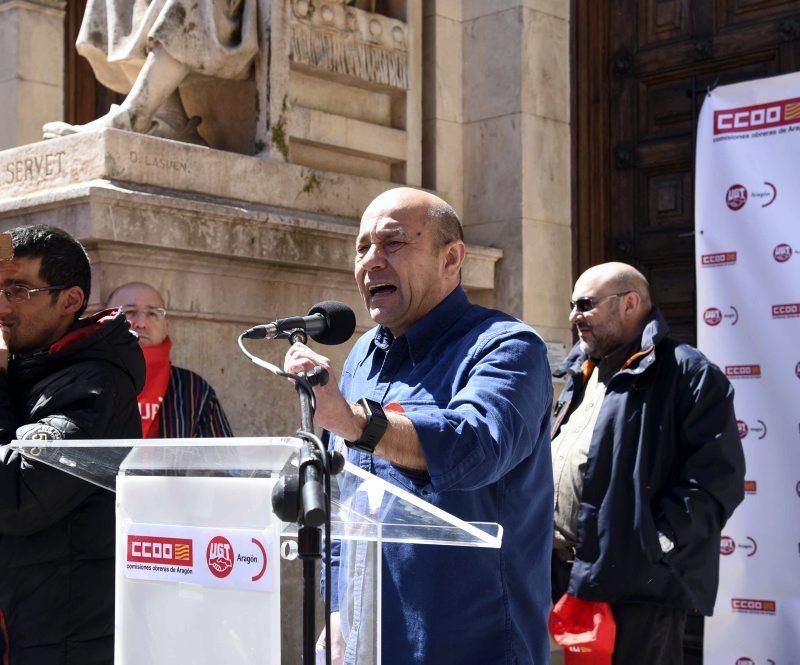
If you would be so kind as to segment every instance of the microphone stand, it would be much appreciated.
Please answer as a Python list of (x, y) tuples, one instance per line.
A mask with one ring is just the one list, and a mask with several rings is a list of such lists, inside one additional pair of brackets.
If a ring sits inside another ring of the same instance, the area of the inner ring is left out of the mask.
[[(325, 467), (317, 448), (307, 434), (313, 432), (314, 395), (311, 387), (315, 385), (325, 386), (329, 378), (328, 371), (321, 367), (316, 367), (311, 371), (304, 374), (305, 382), (295, 381), (295, 387), (299, 398), (301, 430), (297, 434), (303, 438), (299, 462), (299, 481), (300, 507), (298, 523), (298, 551), (303, 569), (303, 665), (315, 665), (316, 630), (315, 626), (316, 574), (316, 561), (322, 559), (321, 534), (320, 528), (329, 517), (321, 480)], [(298, 341), (305, 344), (307, 340), (306, 332), (298, 329), (289, 333), (289, 343), (293, 344)], [(330, 641), (329, 615), (326, 607), (326, 638)], [(326, 662), (330, 664), (330, 649), (326, 648)], [(329, 576), (325, 583), (330, 586)]]
[[(298, 553), (303, 563), (303, 665), (315, 665), (315, 583), (316, 561), (322, 558), (320, 527), (324, 525), (328, 555), (325, 560), (326, 582), (325, 591), (326, 665), (331, 665), (330, 612), (331, 587), (330, 548), (330, 517), (331, 477), (344, 469), (344, 458), (338, 453), (329, 453), (313, 432), (313, 417), (315, 408), (314, 385), (324, 386), (330, 378), (326, 369), (317, 366), (309, 372), (290, 374), (250, 353), (243, 344), (244, 332), (238, 339), (239, 347), (253, 362), (279, 376), (293, 379), (299, 400), (301, 428), (296, 434), (302, 441), (297, 474), (287, 474), (279, 479), (272, 491), (272, 511), (284, 522), (292, 522), (298, 525)], [(290, 344), (307, 342), (307, 334), (300, 328), (285, 332)]]

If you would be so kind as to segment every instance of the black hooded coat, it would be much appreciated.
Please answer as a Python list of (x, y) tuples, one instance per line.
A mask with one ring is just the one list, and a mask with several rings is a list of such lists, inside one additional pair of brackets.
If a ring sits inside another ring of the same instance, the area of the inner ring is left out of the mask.
[(142, 352), (123, 315), (111, 316), (106, 311), (81, 320), (54, 346), (12, 358), (7, 373), (0, 373), (0, 642), (10, 665), (111, 665), (113, 661), (114, 609), (115, 506), (114, 493), (41, 463), (27, 460), (6, 444), (15, 439), (141, 439), (141, 425), (136, 398), (144, 383), (145, 367)]

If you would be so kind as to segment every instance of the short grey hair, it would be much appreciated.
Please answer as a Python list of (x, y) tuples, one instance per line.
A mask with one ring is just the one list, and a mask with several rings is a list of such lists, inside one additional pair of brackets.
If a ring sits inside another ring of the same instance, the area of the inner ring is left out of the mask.
[(442, 204), (436, 204), (429, 207), (427, 214), (427, 218), (436, 225), (434, 230), (439, 246), (443, 246), (451, 242), (458, 240), (464, 241), (463, 226), (461, 221), (453, 207), (448, 204), (443, 202)]

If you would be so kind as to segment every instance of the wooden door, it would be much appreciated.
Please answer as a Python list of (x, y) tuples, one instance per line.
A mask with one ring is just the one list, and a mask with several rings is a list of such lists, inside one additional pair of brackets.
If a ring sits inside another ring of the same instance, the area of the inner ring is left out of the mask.
[(121, 103), (124, 97), (106, 88), (96, 81), (90, 65), (83, 57), (79, 56), (75, 48), (75, 43), (80, 27), (87, 0), (68, 0), (66, 7), (64, 30), (64, 120), (72, 124), (84, 124), (105, 114), (113, 103)]
[(655, 297), (677, 337), (695, 343), (694, 196), (694, 151), (696, 118), (708, 87), (800, 70), (800, 0), (573, 0), (572, 31), (573, 80), (574, 262), (578, 273), (594, 264), (611, 260), (625, 261), (638, 267), (650, 280)]

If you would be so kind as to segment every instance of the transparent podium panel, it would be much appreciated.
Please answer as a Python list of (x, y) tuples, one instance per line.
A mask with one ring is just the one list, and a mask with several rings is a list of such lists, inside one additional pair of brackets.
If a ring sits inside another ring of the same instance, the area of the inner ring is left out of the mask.
[[(276, 481), (297, 471), (301, 442), (294, 438), (233, 438), (225, 439), (162, 439), (127, 441), (16, 441), (11, 444), (27, 457), (117, 492), (115, 665), (182, 663), (197, 665), (275, 665), (301, 662), (297, 628), (302, 622), (301, 560), (297, 559), (297, 525), (283, 523), (272, 513), (271, 494)], [(346, 663), (353, 665), (379, 665), (381, 650), (381, 555), (383, 542), (500, 548), (503, 529), (496, 523), (465, 522), (347, 462), (331, 484), (331, 515), (332, 551), (338, 571), (339, 603)]]

